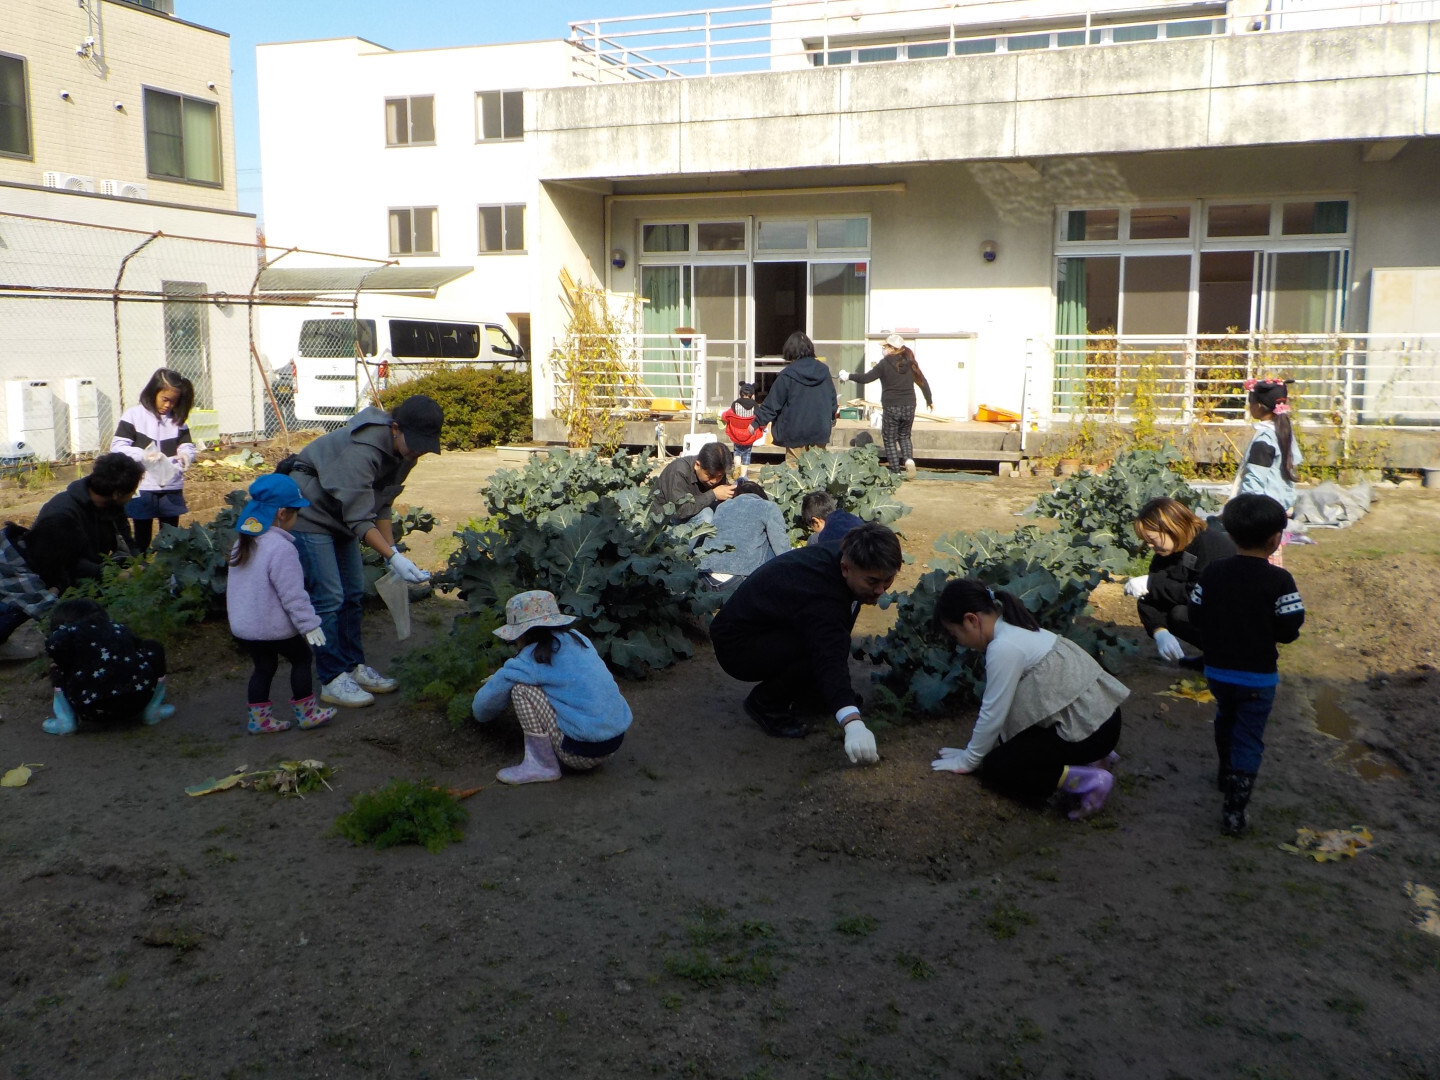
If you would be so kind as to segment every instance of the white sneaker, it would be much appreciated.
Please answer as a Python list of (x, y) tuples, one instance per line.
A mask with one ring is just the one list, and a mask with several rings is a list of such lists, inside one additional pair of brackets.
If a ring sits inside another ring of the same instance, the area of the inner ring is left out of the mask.
[(393, 692), (398, 689), (399, 684), (398, 680), (381, 675), (371, 667), (362, 663), (355, 668), (350, 674), (356, 684), (361, 688), (374, 694), (384, 694)]
[(904, 463), (904, 469), (907, 476), (911, 478), (916, 476), (917, 469), (915, 461), (912, 459), (906, 459)]
[(344, 672), (322, 686), (321, 698), (323, 702), (344, 707), (361, 707), (373, 705), (375, 698), (358, 685), (350, 672)]

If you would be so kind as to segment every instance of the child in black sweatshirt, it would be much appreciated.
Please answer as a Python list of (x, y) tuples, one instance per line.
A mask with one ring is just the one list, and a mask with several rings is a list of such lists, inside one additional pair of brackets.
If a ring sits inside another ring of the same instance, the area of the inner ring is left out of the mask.
[(1286, 524), (1286, 510), (1270, 496), (1244, 493), (1226, 503), (1221, 519), (1239, 554), (1213, 562), (1202, 574), (1189, 600), (1190, 619), (1203, 638), (1205, 673), (1218, 707), (1213, 731), (1219, 758), (1219, 784), (1225, 795), (1222, 814), (1222, 832), (1238, 836), (1246, 826), (1246, 812), (1263, 752), (1263, 735), (1279, 681), (1277, 645), (1295, 641), (1304, 622), (1304, 606), (1292, 575), (1266, 561), (1280, 544)]

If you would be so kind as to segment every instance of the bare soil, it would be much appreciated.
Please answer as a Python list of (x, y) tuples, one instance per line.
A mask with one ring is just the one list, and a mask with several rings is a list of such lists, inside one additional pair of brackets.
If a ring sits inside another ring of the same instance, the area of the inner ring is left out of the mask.
[[(1405, 881), (1440, 886), (1440, 735), (1436, 731), (1440, 498), (1422, 490), (1387, 493), (1361, 525), (1285, 551), (1310, 611), (1301, 641), (1283, 651), (1284, 675), (1247, 837), (1220, 838), (1208, 707), (1156, 695), (1178, 677), (1144, 645), (1130, 666), (1117, 791), (1102, 815), (1082, 824), (999, 800), (970, 779), (929, 770), (937, 747), (964, 744), (974, 712), (882, 729), (880, 766), (850, 767), (830, 726), (801, 741), (768, 740), (739, 709), (745, 688), (720, 673), (708, 651), (626, 691), (637, 720), (618, 758), (595, 773), (513, 790), (494, 783), (494, 770), (519, 758), (514, 722), (459, 727), (394, 695), (316, 731), (253, 739), (243, 733), (245, 663), (220, 626), (205, 626), (171, 656), (178, 716), (158, 727), (51, 738), (40, 731), (48, 691), (36, 665), (0, 668), (0, 767), (44, 762), (26, 788), (0, 790), (0, 1075), (20, 1077), (1041, 1077), (1440, 1077), (1440, 940), (1414, 929)], [(375, 852), (326, 834), (348, 797), (394, 777), (476, 787), (464, 841), (434, 856), (416, 848)], [(958, 527), (1008, 527), (1044, 481), (918, 479), (903, 490), (916, 511), (902, 522), (918, 575), (935, 536)], [(443, 531), (479, 511), (473, 491), (497, 463), (493, 454), (450, 454), (419, 469), (408, 494), (446, 523), (420, 546), (433, 566), (444, 552)], [(334, 791), (291, 800), (240, 790), (190, 799), (185, 784), (294, 757), (316, 757), (338, 767)], [(1332, 828), (1366, 824), (1377, 846), (1348, 861), (1319, 864), (1278, 849), (1301, 826)], [(1140, 631), (1118, 586), (1095, 594), (1096, 617)], [(383, 668), (398, 649), (380, 611), (365, 625), (372, 662)], [(456, 605), (443, 597), (417, 607), (418, 641), (441, 631)], [(860, 631), (882, 629), (886, 613), (867, 609)]]

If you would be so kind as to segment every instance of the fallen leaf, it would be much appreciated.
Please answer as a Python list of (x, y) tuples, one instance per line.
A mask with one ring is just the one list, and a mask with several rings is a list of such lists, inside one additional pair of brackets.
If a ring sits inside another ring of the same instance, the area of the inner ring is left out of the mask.
[(1350, 828), (1319, 831), (1303, 827), (1298, 829), (1294, 844), (1279, 844), (1280, 848), (1288, 852), (1308, 856), (1319, 862), (1336, 861), (1343, 857), (1354, 857), (1360, 852), (1373, 846), (1373, 835), (1363, 826), (1356, 825)]
[(1403, 884), (1406, 895), (1410, 897), (1416, 909), (1414, 918), (1417, 929), (1440, 938), (1440, 899), (1433, 888), (1419, 883), (1407, 881)]
[(39, 763), (34, 763), (29, 765), (23, 764), (4, 773), (0, 780), (0, 787), (21, 787), (26, 785), (33, 774), (33, 768), (45, 767)]
[(1210, 704), (1216, 701), (1209, 689), (1207, 680), (1202, 677), (1188, 677), (1181, 679), (1173, 684), (1165, 691), (1159, 692), (1159, 696), (1171, 697), (1191, 701), (1202, 704)]
[(200, 784), (188, 786), (184, 789), (187, 795), (194, 797), (230, 789), (239, 784), (245, 775), (246, 765), (240, 765), (229, 775), (221, 779), (210, 778)]

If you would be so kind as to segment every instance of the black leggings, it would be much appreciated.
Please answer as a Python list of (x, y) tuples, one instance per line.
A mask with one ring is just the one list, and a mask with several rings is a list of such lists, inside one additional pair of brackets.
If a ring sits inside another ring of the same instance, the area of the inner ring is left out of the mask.
[(1057, 789), (1064, 766), (1088, 765), (1105, 757), (1117, 745), (1121, 729), (1121, 716), (1118, 707), (1109, 719), (1084, 740), (1077, 742), (1065, 742), (1054, 727), (1031, 726), (1009, 740), (996, 746), (983, 760), (981, 772), (983, 782), (1005, 795), (1022, 801), (1041, 802)]
[(292, 699), (297, 701), (313, 695), (311, 651), (303, 636), (295, 635), (288, 639), (268, 641), (235, 640), (252, 658), (254, 669), (248, 684), (248, 704), (268, 703), (271, 699), (271, 685), (278, 668), (280, 658), (284, 657), (291, 665), (290, 685)]
[[(149, 548), (153, 534), (153, 524), (156, 519), (147, 518), (141, 519), (132, 519), (133, 530), (137, 551), (143, 551)], [(179, 516), (158, 518), (161, 524), (178, 527)]]

